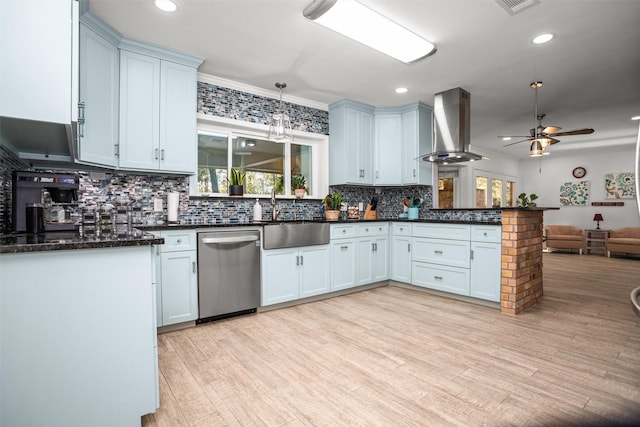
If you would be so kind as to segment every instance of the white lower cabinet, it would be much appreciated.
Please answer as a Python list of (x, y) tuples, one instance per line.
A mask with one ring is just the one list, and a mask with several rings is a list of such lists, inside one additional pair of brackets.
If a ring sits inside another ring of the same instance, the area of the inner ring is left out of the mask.
[(197, 255), (196, 244), (196, 234), (194, 230), (172, 230), (160, 232), (166, 244), (159, 246), (159, 261), (157, 299), (159, 316), (157, 320), (159, 327), (198, 319)]
[(262, 256), (262, 306), (270, 305), (325, 293), (330, 290), (330, 252), (329, 245), (320, 245), (297, 248), (292, 248), (264, 250)]
[(388, 244), (389, 223), (381, 223), (359, 224), (357, 230), (357, 252), (356, 285), (363, 285), (389, 279), (388, 266), (389, 262), (388, 257)]
[(418, 286), (498, 302), (500, 298), (501, 227), (489, 225), (443, 224), (415, 224), (413, 230), (411, 283)]
[(350, 288), (356, 285), (356, 259), (357, 247), (354, 239), (340, 239), (331, 241), (331, 290), (338, 290)]
[(411, 271), (411, 245), (412, 241), (411, 236), (411, 225), (402, 223), (392, 223), (391, 228), (390, 268), (390, 279), (398, 282), (411, 283), (412, 272)]

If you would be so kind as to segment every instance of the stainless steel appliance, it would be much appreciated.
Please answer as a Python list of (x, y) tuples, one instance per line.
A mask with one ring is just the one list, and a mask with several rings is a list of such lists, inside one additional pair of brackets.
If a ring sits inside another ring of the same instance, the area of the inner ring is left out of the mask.
[(12, 175), (12, 222), (14, 231), (23, 232), (27, 230), (27, 205), (42, 204), (44, 213), (44, 231), (72, 231), (77, 229), (78, 217), (77, 206), (79, 183), (79, 176), (73, 173), (57, 173), (26, 171), (14, 171)]
[(204, 232), (198, 233), (198, 278), (199, 300), (199, 318), (196, 323), (201, 323), (237, 315), (255, 312), (260, 302), (260, 276), (261, 272), (260, 253), (260, 229), (244, 229), (236, 231), (226, 231)]

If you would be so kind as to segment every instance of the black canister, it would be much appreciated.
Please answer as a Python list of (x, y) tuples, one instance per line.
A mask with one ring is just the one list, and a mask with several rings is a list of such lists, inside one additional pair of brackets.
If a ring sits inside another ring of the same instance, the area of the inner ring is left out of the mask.
[(36, 203), (29, 203), (25, 205), (26, 215), (26, 231), (29, 233), (44, 233), (44, 209), (42, 204)]

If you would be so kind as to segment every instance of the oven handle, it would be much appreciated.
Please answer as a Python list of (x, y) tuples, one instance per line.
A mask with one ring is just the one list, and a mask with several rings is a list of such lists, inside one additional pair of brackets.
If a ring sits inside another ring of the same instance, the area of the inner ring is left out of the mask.
[(238, 237), (215, 237), (217, 238), (208, 237), (202, 238), (202, 243), (207, 244), (229, 244), (243, 242), (250, 242), (259, 240), (259, 236), (242, 236)]

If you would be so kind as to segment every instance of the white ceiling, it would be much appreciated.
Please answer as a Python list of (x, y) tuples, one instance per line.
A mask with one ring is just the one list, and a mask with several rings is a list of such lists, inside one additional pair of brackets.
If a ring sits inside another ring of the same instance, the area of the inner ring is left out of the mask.
[[(178, 13), (170, 14), (156, 10), (151, 0), (90, 0), (90, 10), (127, 37), (148, 42), (205, 58), (199, 72), (274, 91), (274, 82), (287, 82), (285, 94), (328, 104), (346, 97), (377, 106), (397, 106), (419, 101), (432, 105), (434, 93), (460, 86), (471, 93), (471, 144), (506, 156), (526, 158), (529, 150), (526, 143), (504, 148), (497, 135), (527, 135), (534, 122), (534, 92), (529, 86), (530, 81), (541, 80), (545, 85), (538, 91), (540, 112), (548, 114), (542, 124), (561, 126), (563, 131), (589, 127), (596, 129), (593, 135), (563, 137), (552, 148), (552, 155), (569, 154), (576, 151), (612, 150), (635, 143), (639, 124), (629, 119), (640, 114), (640, 0), (542, 0), (537, 4), (511, 15), (494, 0), (362, 0), (360, 1), (436, 44), (439, 51), (416, 64), (407, 65), (359, 44), (304, 18), (301, 12), (312, 0), (178, 0)], [(530, 38), (542, 32), (553, 32), (557, 38), (545, 45), (533, 45)], [(393, 92), (398, 85), (409, 88), (408, 94), (398, 95)]]

